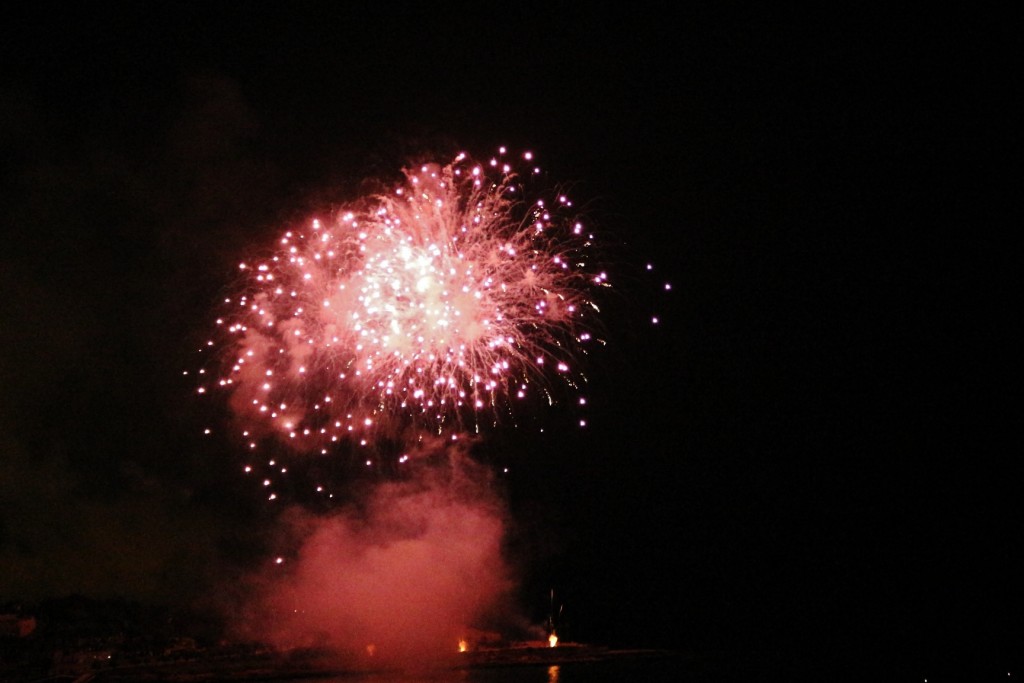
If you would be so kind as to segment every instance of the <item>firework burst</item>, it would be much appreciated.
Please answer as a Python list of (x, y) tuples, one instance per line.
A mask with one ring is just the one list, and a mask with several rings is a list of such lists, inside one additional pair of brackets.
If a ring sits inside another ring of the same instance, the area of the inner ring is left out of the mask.
[(283, 232), (271, 254), (240, 264), (241, 288), (224, 302), (227, 311), (217, 321), (218, 335), (207, 344), (220, 363), (201, 375), (209, 380), (197, 388), (200, 393), (225, 392), (249, 448), (272, 436), (298, 452), (325, 453), (342, 444), (366, 446), (413, 428), (451, 439), (514, 415), (513, 404), (539, 393), (551, 402), (554, 379), (575, 390), (583, 379), (573, 362), (593, 339), (597, 308), (590, 293), (608, 284), (606, 275), (588, 266), (593, 237), (577, 219), (571, 200), (558, 192), (528, 198), (530, 184), (539, 173), (529, 152), (512, 164), (503, 150), (485, 164), (461, 154), (447, 165), (427, 164), (404, 170), (404, 179), (392, 189), (344, 207), (330, 221), (312, 220), (304, 227)]

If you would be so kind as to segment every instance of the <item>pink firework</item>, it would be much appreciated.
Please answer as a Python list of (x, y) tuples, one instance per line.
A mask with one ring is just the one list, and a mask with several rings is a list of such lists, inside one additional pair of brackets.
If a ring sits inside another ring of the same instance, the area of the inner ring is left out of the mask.
[[(243, 290), (226, 301), (229, 312), (217, 321), (223, 337), (211, 344), (224, 362), (221, 372), (198, 391), (222, 390), (230, 394), (230, 406), (252, 448), (263, 437), (274, 436), (301, 452), (327, 452), (339, 442), (366, 445), (413, 427), (451, 436), (497, 422), (516, 402), (540, 391), (551, 400), (550, 383), (555, 376), (575, 388), (580, 377), (572, 360), (590, 338), (596, 308), (588, 293), (607, 284), (605, 274), (588, 270), (587, 257), (592, 238), (576, 219), (570, 200), (564, 196), (525, 198), (523, 176), (504, 160), (503, 150), (486, 164), (476, 163), (462, 153), (447, 165), (429, 164), (404, 171), (405, 180), (390, 192), (371, 196), (339, 211), (333, 221), (312, 220), (307, 227), (285, 232), (268, 258), (242, 263)], [(533, 157), (525, 153), (520, 163), (529, 164)], [(529, 166), (527, 179), (539, 171)]]

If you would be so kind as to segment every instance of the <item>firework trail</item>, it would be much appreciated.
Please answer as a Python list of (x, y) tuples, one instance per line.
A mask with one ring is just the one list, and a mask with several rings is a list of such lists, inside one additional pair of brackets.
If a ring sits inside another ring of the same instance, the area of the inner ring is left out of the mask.
[(243, 282), (237, 294), (224, 300), (226, 311), (217, 321), (218, 336), (207, 343), (220, 362), (216, 369), (202, 371), (199, 393), (224, 391), (249, 449), (272, 437), (297, 452), (326, 454), (342, 444), (364, 446), (416, 429), (450, 439), (513, 415), (513, 404), (539, 393), (550, 402), (552, 377), (577, 390), (584, 377), (574, 367), (574, 360), (593, 338), (598, 309), (589, 294), (607, 283), (607, 276), (588, 267), (593, 238), (577, 219), (570, 198), (558, 193), (527, 198), (529, 184), (540, 174), (528, 152), (517, 161), (526, 171), (515, 168), (503, 150), (484, 164), (462, 154), (446, 165), (431, 163), (404, 170), (404, 179), (389, 191), (371, 195), (342, 208), (331, 221), (312, 220), (306, 227), (285, 231), (270, 254), (238, 265)]

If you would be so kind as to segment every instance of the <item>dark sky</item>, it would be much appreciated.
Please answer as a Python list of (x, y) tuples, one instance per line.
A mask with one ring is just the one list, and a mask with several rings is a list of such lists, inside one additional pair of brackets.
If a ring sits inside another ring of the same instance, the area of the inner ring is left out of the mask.
[[(509, 484), (531, 562), (523, 593), (540, 616), (554, 587), (580, 640), (843, 658), (863, 653), (1003, 665), (1021, 640), (1020, 448), (1010, 328), (1019, 315), (1019, 276), (992, 198), (1005, 180), (991, 161), (1012, 140), (994, 132), (1009, 121), (1008, 94), (1018, 87), (998, 17), (818, 13), (716, 14), (663, 9), (528, 9), (529, 5), (357, 10), (300, 3), (272, 11), (219, 9), (213, 3), (168, 11), (4, 11), (0, 59), (0, 217), (0, 600), (77, 592), (156, 599), (200, 595), (260, 551), (260, 530), (272, 515), (239, 476), (231, 449), (197, 436), (217, 416), (199, 415), (183, 378), (241, 250), (274, 236), (282, 223), (354, 193), (363, 179), (394, 172), (407, 152), (461, 146), (484, 156), (500, 144), (533, 149), (553, 178), (566, 180), (610, 242), (616, 296), (608, 306), (609, 344), (591, 363), (591, 426), (583, 434), (558, 428), (572, 419), (554, 409), (544, 436), (511, 433), (494, 439), (491, 452), (516, 462)], [(674, 286), (668, 296), (639, 276), (646, 259)], [(654, 310), (664, 322), (654, 330), (643, 322)]]

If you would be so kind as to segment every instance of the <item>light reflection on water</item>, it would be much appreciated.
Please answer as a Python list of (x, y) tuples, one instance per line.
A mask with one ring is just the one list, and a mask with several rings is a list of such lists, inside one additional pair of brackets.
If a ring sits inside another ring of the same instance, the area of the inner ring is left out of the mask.
[(533, 665), (501, 666), (411, 673), (407, 672), (387, 672), (343, 675), (325, 678), (291, 679), (289, 683), (615, 683), (636, 681), (646, 683), (679, 683), (682, 671), (677, 662), (668, 659), (645, 661), (566, 663), (558, 665)]

